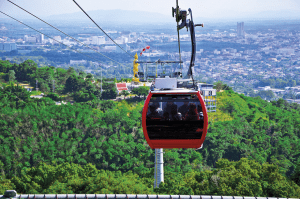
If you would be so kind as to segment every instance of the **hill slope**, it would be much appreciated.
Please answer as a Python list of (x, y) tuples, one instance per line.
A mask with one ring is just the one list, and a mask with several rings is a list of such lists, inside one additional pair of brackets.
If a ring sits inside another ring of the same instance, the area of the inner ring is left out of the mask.
[[(31, 168), (43, 167), (43, 163), (53, 166), (68, 167), (64, 164), (75, 164), (83, 166), (90, 164), (98, 170), (104, 169), (109, 171), (126, 173), (131, 171), (138, 175), (148, 187), (152, 187), (154, 151), (146, 143), (141, 126), (141, 116), (143, 101), (133, 103), (125, 101), (119, 102), (91, 99), (85, 102), (56, 106), (51, 98), (46, 97), (42, 99), (30, 99), (30, 93), (19, 87), (4, 84), (0, 90), (0, 167), (4, 178), (11, 179), (19, 190), (42, 192), (48, 189), (55, 181), (50, 181), (39, 188), (34, 189), (34, 183), (39, 180), (34, 178), (34, 173), (28, 173)], [(257, 176), (252, 174), (244, 179), (245, 183), (250, 178), (261, 183), (254, 194), (268, 196), (275, 196), (267, 193), (268, 187), (278, 185), (278, 190), (286, 190), (290, 186), (295, 192), (299, 188), (289, 180), (290, 175), (295, 182), (299, 183), (300, 169), (299, 153), (300, 149), (300, 106), (295, 104), (289, 104), (282, 100), (270, 103), (258, 98), (253, 98), (235, 93), (231, 90), (218, 93), (218, 112), (209, 114), (210, 119), (208, 133), (202, 150), (198, 151), (191, 149), (166, 149), (164, 156), (166, 179), (170, 179), (159, 191), (163, 193), (173, 193), (177, 191), (181, 193), (210, 194), (236, 194), (240, 193), (247, 194), (251, 187), (246, 188), (244, 192), (221, 192), (226, 188), (219, 186), (215, 187), (217, 182), (225, 182), (236, 174), (228, 174), (227, 170), (239, 170), (254, 165), (258, 172), (260, 167), (267, 169), (258, 174), (260, 180), (256, 180)], [(16, 78), (24, 78), (39, 75), (39, 70), (28, 70), (23, 75)], [(187, 183), (194, 179), (194, 188), (190, 183), (188, 189), (181, 188), (188, 184), (180, 184), (181, 178), (185, 178)], [(76, 180), (69, 183), (74, 183), (74, 192), (81, 190), (84, 194), (84, 189), (78, 188)], [(275, 195), (282, 197), (293, 196), (283, 191)], [(277, 180), (265, 179), (265, 175), (270, 176), (273, 171)], [(65, 87), (70, 87), (73, 82), (63, 81)], [(60, 183), (68, 183), (68, 179), (58, 178)], [(70, 75), (65, 69), (59, 69), (62, 74)], [(226, 173), (220, 174), (218, 169), (222, 169)], [(242, 175), (244, 171), (237, 171), (237, 175)], [(67, 176), (70, 174), (62, 173), (58, 175)], [(263, 181), (268, 181), (269, 185), (264, 185)], [(5, 74), (10, 68), (5, 68), (6, 72), (0, 71)], [(228, 161), (239, 161), (236, 163), (230, 163)], [(33, 181), (27, 182), (26, 179), (33, 179)], [(4, 68), (0, 62), (0, 70)], [(234, 189), (235, 184), (229, 185)], [(21, 64), (12, 66), (17, 68)], [(46, 67), (40, 70), (47, 71)], [(209, 184), (204, 186), (201, 182)], [(26, 183), (33, 184), (28, 187)], [(273, 182), (279, 184), (272, 186)], [(28, 178), (23, 175), (33, 176)], [(141, 190), (147, 190), (144, 186)], [(9, 67), (5, 61), (5, 66)], [(202, 190), (206, 187), (210, 189)]]

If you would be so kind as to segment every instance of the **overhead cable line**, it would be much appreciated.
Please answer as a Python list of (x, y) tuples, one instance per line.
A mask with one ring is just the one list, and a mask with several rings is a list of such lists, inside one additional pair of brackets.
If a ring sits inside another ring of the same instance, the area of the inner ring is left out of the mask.
[[(1, 11), (0, 11), (1, 13), (11, 18), (24, 25), (27, 26), (27, 27), (32, 29), (40, 33), (41, 34), (42, 34), (54, 40), (59, 43), (60, 43), (69, 48), (71, 49), (74, 47), (71, 47), (53, 38), (52, 37), (45, 34), (37, 30), (26, 24), (25, 24), (22, 22), (16, 19), (5, 13)], [(98, 60), (96, 60), (93, 58), (87, 55), (86, 55), (79, 51), (75, 49), (72, 50), (76, 50), (75, 51), (82, 54), (90, 58), (95, 61), (96, 61)], [(102, 63), (103, 62), (99, 61), (98, 62)]]
[(76, 5), (84, 12), (91, 21), (93, 21), (94, 24), (107, 36), (120, 48), (130, 56), (133, 58), (135, 57), (130, 54), (125, 50), (111, 38), (98, 24), (85, 12), (75, 0), (73, 0)]
[(99, 54), (111, 60), (112, 61), (117, 63), (123, 66), (124, 66), (124, 65), (106, 56), (101, 53), (100, 53), (94, 49), (87, 45), (83, 43), (69, 35), (58, 29), (45, 21), (41, 19), (35, 15), (31, 13), (23, 8), (14, 3), (9, 0), (6, 1), (8, 1), (19, 8), (31, 15), (43, 22), (55, 29), (69, 37), (76, 41), (76, 42), (81, 44), (85, 46)]
[[(3, 14), (11, 18), (24, 25), (40, 33), (41, 34), (42, 34), (58, 42), (59, 43), (60, 43), (71, 49), (74, 47), (71, 47), (49, 36), (33, 28), (28, 25), (27, 25), (20, 21), (1, 11), (0, 12)], [(96, 61), (98, 60), (96, 60), (93, 58), (87, 55), (86, 55), (79, 51), (75, 49), (74, 49), (75, 51), (84, 55), (90, 58), (95, 61)], [(101, 93), (102, 91), (102, 70), (103, 70), (100, 66), (101, 72)], [(101, 61), (98, 61), (99, 62), (101, 63)]]

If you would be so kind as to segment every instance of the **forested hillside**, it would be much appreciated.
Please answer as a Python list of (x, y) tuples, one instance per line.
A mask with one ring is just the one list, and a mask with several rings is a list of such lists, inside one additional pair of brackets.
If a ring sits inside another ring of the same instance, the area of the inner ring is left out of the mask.
[[(288, 104), (283, 99), (269, 103), (259, 98), (253, 98), (238, 94), (229, 89), (218, 93), (217, 113), (209, 113), (209, 128), (203, 149), (196, 151), (192, 149), (165, 149), (164, 159), (165, 183), (161, 184), (159, 189), (153, 190), (154, 162), (154, 151), (147, 144), (141, 128), (142, 99), (135, 101), (129, 99), (118, 102), (109, 100), (102, 100), (97, 97), (84, 101), (58, 106), (51, 98), (31, 99), (28, 91), (11, 83), (0, 86), (0, 167), (2, 176), (0, 180), (0, 193), (13, 188), (19, 193), (107, 193), (182, 194), (262, 196), (289, 197), (300, 197), (300, 106), (296, 104)], [(34, 72), (29, 71), (24, 76), (33, 76)], [(72, 88), (71, 83), (66, 82), (64, 87)], [(78, 74), (74, 74), (74, 78), (78, 78)]]

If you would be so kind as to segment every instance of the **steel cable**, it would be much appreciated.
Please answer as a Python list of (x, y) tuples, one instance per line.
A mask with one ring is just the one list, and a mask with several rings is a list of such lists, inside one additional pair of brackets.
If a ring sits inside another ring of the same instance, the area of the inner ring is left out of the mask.
[(104, 55), (100, 53), (94, 49), (87, 45), (81, 42), (69, 35), (58, 29), (45, 21), (41, 19), (35, 15), (31, 13), (23, 8), (14, 3), (9, 0), (6, 0), (9, 2), (21, 9), (31, 15), (43, 22), (55, 29), (69, 37), (76, 41), (76, 42), (81, 44), (85, 46), (99, 54), (111, 60), (112, 61), (117, 63), (123, 66), (124, 66), (124, 65)]
[(133, 58), (134, 58), (134, 56), (130, 54), (126, 51), (118, 44), (101, 28), (89, 15), (85, 12), (75, 0), (73, 0), (74, 2), (85, 14), (99, 29), (107, 36), (112, 40), (115, 44), (116, 45), (120, 48), (130, 56)]
[[(29, 28), (30, 28), (40, 33), (41, 34), (42, 34), (54, 40), (59, 43), (60, 43), (69, 48), (74, 50), (79, 53), (83, 54), (83, 55), (88, 57), (95, 61), (102, 63), (101, 61), (98, 61), (91, 57), (87, 55), (86, 55), (79, 51), (75, 49), (72, 48), (74, 47), (71, 47), (53, 38), (52, 37), (45, 34), (39, 31), (24, 23), (16, 19), (5, 13), (1, 11), (0, 11), (1, 13), (9, 17), (22, 24), (28, 27)], [(101, 69), (102, 71), (102, 68)]]

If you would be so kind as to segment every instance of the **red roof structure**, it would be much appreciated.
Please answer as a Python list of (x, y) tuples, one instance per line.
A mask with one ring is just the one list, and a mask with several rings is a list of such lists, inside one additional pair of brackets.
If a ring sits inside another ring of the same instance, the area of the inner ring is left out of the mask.
[(117, 86), (118, 93), (122, 91), (123, 90), (128, 90), (126, 83), (116, 83), (116, 88)]

